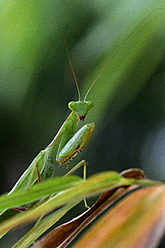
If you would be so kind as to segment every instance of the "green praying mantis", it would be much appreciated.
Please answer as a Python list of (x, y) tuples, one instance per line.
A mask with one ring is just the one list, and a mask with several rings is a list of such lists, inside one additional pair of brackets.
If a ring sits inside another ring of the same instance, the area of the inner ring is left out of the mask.
[[(80, 92), (79, 88), (73, 67), (67, 46), (64, 37), (63, 38), (71, 68), (77, 89), (78, 93), (79, 99), (78, 101), (73, 101), (68, 104), (69, 109), (72, 111), (64, 122), (56, 135), (50, 144), (36, 156), (30, 165), (19, 179), (15, 185), (9, 193), (10, 194), (15, 190), (23, 188), (29, 189), (34, 183), (44, 181), (50, 179), (54, 174), (55, 167), (58, 163), (60, 165), (67, 164), (67, 168), (71, 161), (84, 149), (85, 149), (92, 135), (95, 128), (95, 124), (93, 122), (85, 125), (78, 131), (76, 132), (77, 127), (80, 121), (84, 121), (85, 118), (88, 113), (94, 106), (93, 102), (89, 101), (86, 101), (88, 95), (90, 91), (95, 84), (98, 79), (106, 68), (122, 47), (139, 26), (153, 13), (151, 12), (148, 16), (143, 19), (133, 30), (124, 41), (109, 60), (91, 85), (86, 94), (83, 100), (81, 100)], [(84, 159), (74, 168), (77, 168), (83, 165), (86, 166)]]

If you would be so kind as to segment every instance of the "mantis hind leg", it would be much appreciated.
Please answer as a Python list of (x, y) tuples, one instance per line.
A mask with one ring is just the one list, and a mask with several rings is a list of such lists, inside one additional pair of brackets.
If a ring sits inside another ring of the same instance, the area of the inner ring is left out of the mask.
[[(86, 178), (86, 165), (87, 165), (85, 160), (80, 161), (76, 166), (75, 166), (66, 174), (64, 175), (66, 176), (71, 175), (73, 173), (82, 166), (84, 167), (83, 172), (83, 178), (85, 182)], [(86, 199), (84, 199), (84, 203), (86, 208), (90, 208), (87, 203)]]

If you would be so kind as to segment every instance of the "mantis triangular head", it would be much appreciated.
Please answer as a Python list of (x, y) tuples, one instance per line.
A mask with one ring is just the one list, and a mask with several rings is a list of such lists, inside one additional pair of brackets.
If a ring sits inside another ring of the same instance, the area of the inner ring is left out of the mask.
[(69, 102), (68, 107), (73, 111), (74, 111), (79, 118), (80, 120), (84, 121), (86, 114), (87, 116), (88, 111), (92, 109), (94, 106), (93, 102), (89, 101), (71, 101), (73, 102)]

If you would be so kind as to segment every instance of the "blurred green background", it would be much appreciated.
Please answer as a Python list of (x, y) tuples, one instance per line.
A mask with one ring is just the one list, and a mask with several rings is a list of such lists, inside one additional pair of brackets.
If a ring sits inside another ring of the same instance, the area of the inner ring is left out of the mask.
[[(53, 138), (70, 112), (67, 105), (70, 100), (78, 100), (77, 93), (63, 41), (58, 29), (57, 20), (61, 25), (70, 53), (82, 96), (83, 98), (89, 87), (106, 63), (135, 27), (152, 11), (156, 9), (152, 14), (135, 32), (118, 53), (93, 87), (87, 99), (93, 101), (95, 106), (89, 113), (84, 122), (80, 125), (94, 121), (96, 128), (88, 147), (72, 162), (71, 166), (82, 159), (88, 161), (87, 176), (106, 170), (116, 170), (121, 171), (125, 169), (134, 167), (143, 168), (149, 178), (164, 180), (165, 176), (165, 14), (165, 1), (151, 0), (119, 0), (115, 1), (101, 0), (90, 1), (84, 0), (80, 1), (72, 0), (68, 1), (60, 0), (56, 1), (32, 0), (24, 1), (18, 0), (0, 1), (0, 117), (1, 121), (0, 130), (1, 143), (0, 156), (0, 185), (1, 193), (9, 191), (14, 184), (40, 150), (45, 148)], [(66, 171), (66, 166), (56, 168), (56, 175), (63, 175)], [(82, 174), (81, 168), (77, 173)]]

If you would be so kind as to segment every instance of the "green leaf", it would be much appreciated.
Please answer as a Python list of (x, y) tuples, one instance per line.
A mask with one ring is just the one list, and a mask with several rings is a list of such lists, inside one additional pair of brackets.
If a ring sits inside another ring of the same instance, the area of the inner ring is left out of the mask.
[(72, 208), (75, 207), (73, 206), (79, 203), (77, 201), (76, 203), (68, 204), (65, 206), (59, 209), (53, 213), (46, 217), (38, 223), (25, 235), (12, 247), (14, 248), (27, 248), (42, 234), (53, 225), (63, 216)]
[[(149, 180), (140, 180), (123, 178), (118, 172), (110, 172), (101, 173), (91, 177), (86, 181), (81, 181), (75, 186), (69, 189), (62, 191), (40, 206), (39, 207), (35, 207), (15, 217), (11, 218), (11, 220), (6, 221), (1, 225), (0, 229), (0, 233), (4, 234), (3, 233), (11, 229), (19, 226), (23, 224), (28, 223), (52, 211), (56, 208), (62, 205), (70, 202), (74, 203), (81, 200), (85, 199), (87, 197), (94, 196), (102, 192), (124, 185), (131, 185), (135, 184), (146, 185), (150, 186), (151, 185), (160, 184), (160, 182), (153, 181)], [(38, 191), (41, 186), (42, 191), (44, 186), (48, 182), (38, 185), (37, 184), (37, 198), (41, 193), (43, 197), (43, 193), (38, 192)], [(46, 187), (46, 196), (48, 193), (52, 194), (52, 187), (50, 190)], [(36, 187), (35, 184), (29, 191)], [(29, 194), (32, 196), (35, 191), (35, 189), (34, 192)], [(53, 186), (53, 183), (54, 180), (51, 180)], [(24, 193), (27, 195), (27, 192)]]
[(47, 181), (40, 184), (36, 184), (32, 187), (27, 190), (19, 189), (21, 190), (16, 190), (10, 194), (5, 194), (0, 197), (0, 211), (2, 211), (8, 208), (10, 208), (33, 202), (43, 197), (49, 196), (49, 195), (58, 193), (59, 192), (63, 190), (69, 189), (76, 186), (78, 184), (83, 181), (82, 179), (76, 176), (69, 176), (67, 177), (62, 177), (51, 179)]

